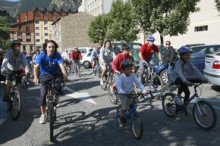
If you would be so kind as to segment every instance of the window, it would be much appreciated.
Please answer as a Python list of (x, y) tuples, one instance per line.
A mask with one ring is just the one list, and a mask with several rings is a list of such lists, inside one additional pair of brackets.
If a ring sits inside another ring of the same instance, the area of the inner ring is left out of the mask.
[(26, 47), (27, 46), (23, 45), (23, 51), (26, 51)]
[(26, 31), (30, 31), (30, 24), (26, 24)]
[(36, 42), (40, 42), (40, 39), (36, 39)]
[(48, 30), (48, 27), (44, 27), (44, 30)]
[(43, 34), (46, 36), (48, 36), (48, 33)]
[(195, 32), (202, 31), (208, 31), (208, 25), (203, 25), (205, 26), (196, 26), (194, 29)]
[(35, 21), (36, 24), (39, 24), (39, 21)]
[(31, 42), (31, 34), (30, 33), (26, 33), (26, 42)]
[(31, 44), (30, 49), (30, 51), (33, 51), (33, 46)]
[(43, 17), (44, 19), (48, 19), (48, 15), (45, 13), (44, 12)]
[(48, 39), (45, 39), (45, 42), (48, 42)]
[(41, 28), (37, 27), (34, 29), (38, 30)]
[(48, 21), (44, 21), (44, 24), (48, 24)]
[(21, 26), (18, 26), (18, 31), (21, 31)]
[(36, 36), (40, 36), (40, 33), (36, 33)]
[(35, 17), (39, 17), (39, 16), (38, 12), (35, 12)]

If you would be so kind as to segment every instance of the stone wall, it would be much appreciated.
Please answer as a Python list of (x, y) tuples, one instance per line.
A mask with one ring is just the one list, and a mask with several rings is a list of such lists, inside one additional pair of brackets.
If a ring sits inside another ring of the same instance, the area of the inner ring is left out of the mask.
[(62, 40), (62, 41), (60, 46), (62, 46), (62, 49), (68, 48), (79, 47), (92, 47), (96, 45), (90, 41), (88, 34), (88, 30), (90, 23), (96, 18), (93, 16), (83, 12), (79, 12), (79, 13), (74, 14), (64, 17), (60, 20), (61, 31), (60, 33)]

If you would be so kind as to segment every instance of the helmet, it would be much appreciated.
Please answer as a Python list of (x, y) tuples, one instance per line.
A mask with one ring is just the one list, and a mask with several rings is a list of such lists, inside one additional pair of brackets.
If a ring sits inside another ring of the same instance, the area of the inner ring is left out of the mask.
[(123, 60), (121, 64), (123, 71), (126, 67), (130, 67), (134, 66), (134, 63), (130, 60)]
[(17, 45), (21, 45), (21, 42), (18, 40), (13, 40), (11, 44), (11, 47), (14, 48), (16, 44)]
[(180, 56), (185, 54), (188, 53), (192, 53), (192, 49), (189, 47), (184, 46), (182, 47), (178, 50)]
[(155, 41), (155, 38), (153, 36), (149, 36), (147, 40), (148, 41)]

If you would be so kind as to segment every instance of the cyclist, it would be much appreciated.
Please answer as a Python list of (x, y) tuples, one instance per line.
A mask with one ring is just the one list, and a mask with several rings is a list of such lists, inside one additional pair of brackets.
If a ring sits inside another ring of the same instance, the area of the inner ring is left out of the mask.
[[(0, 49), (0, 68), (1, 68), (4, 57), (3, 49), (1, 47)], [(1, 74), (1, 71), (0, 74), (0, 82), (3, 81), (5, 81), (5, 76)]]
[(36, 50), (36, 51), (33, 57), (33, 62), (35, 63), (37, 58), (40, 53), (40, 50)]
[(164, 52), (163, 60), (163, 64), (166, 68), (166, 70), (168, 75), (168, 79), (170, 82), (170, 75), (173, 68), (175, 64), (176, 60), (175, 54), (176, 54), (174, 49), (171, 45), (171, 42), (170, 41), (166, 41), (165, 45), (166, 43), (166, 46)]
[[(120, 74), (124, 72), (123, 71), (121, 63), (124, 60), (132, 60), (131, 54), (130, 51), (131, 53), (129, 46), (127, 44), (123, 44), (122, 47), (122, 53), (119, 53), (116, 57), (112, 63), (112, 68), (114, 72), (115, 81), (117, 81)], [(115, 91), (116, 84), (114, 84), (111, 88), (112, 93), (116, 92)], [(134, 72), (134, 67), (133, 70)]]
[[(5, 74), (6, 72), (6, 78), (5, 85), (6, 83), (5, 90), (5, 95), (3, 99), (5, 102), (9, 100), (9, 96), (8, 98), (9, 93), (10, 81), (11, 77), (17, 74), (21, 75), (22, 74), (21, 70), (23, 66), (25, 68), (25, 72), (28, 73), (29, 71), (29, 67), (26, 59), (25, 58), (24, 54), (20, 52), (20, 50), (21, 44), (19, 40), (14, 40), (13, 42), (12, 40), (11, 48), (6, 54), (3, 60), (2, 67), (1, 65), (1, 70), (2, 74)], [(21, 76), (18, 76), (16, 80), (17, 80), (18, 85), (17, 86), (20, 91)]]
[(121, 64), (122, 69), (124, 73), (120, 75), (117, 81), (116, 86), (116, 87), (118, 91), (119, 97), (121, 100), (121, 124), (124, 124), (125, 120), (125, 112), (128, 108), (129, 109), (131, 101), (137, 101), (137, 99), (128, 99), (128, 94), (135, 94), (134, 87), (134, 83), (135, 83), (137, 87), (141, 90), (144, 95), (147, 95), (148, 93), (140, 81), (132, 71), (134, 65), (132, 61), (130, 60), (123, 60)]
[[(40, 53), (40, 54), (37, 58), (35, 67), (34, 68), (34, 81), (37, 85), (39, 82), (38, 73), (39, 67), (40, 69), (40, 82), (42, 83), (52, 79), (58, 80), (62, 80), (63, 77), (64, 81), (65, 81), (69, 80), (67, 78), (67, 74), (63, 64), (63, 61), (61, 55), (57, 51), (58, 46), (56, 42), (52, 40), (50, 40), (45, 43), (44, 42), (43, 48), (44, 52)], [(45, 112), (46, 104), (46, 97), (47, 93), (48, 85), (41, 84), (41, 93), (39, 103), (41, 112), (41, 116), (39, 120), (39, 123), (42, 124), (46, 122)], [(56, 85), (56, 87), (57, 91), (62, 92), (61, 86), (60, 85)], [(62, 76), (61, 74), (62, 72)]]
[(91, 63), (92, 61), (92, 67), (94, 73), (94, 69), (96, 65), (96, 62), (97, 64), (99, 60), (100, 48), (101, 50), (101, 45), (98, 45), (95, 50), (93, 50), (91, 55), (92, 59)]
[(106, 67), (111, 64), (112, 61), (114, 60), (116, 56), (112, 47), (111, 42), (110, 40), (106, 40), (105, 45), (104, 43), (104, 47), (102, 47), (100, 51), (99, 62), (100, 66), (102, 69), (102, 71), (100, 81), (100, 85), (103, 85), (103, 79), (107, 71), (107, 68)]
[(159, 60), (160, 63), (162, 61), (161, 56), (161, 54), (159, 48), (154, 44), (155, 38), (153, 36), (149, 36), (147, 40), (149, 42), (145, 44), (141, 47), (141, 48), (139, 52), (139, 59), (140, 57), (139, 65), (140, 73), (139, 78), (142, 82), (142, 76), (144, 69), (144, 63), (148, 62), (146, 63), (150, 64), (152, 63), (152, 60), (151, 60), (154, 53), (155, 52), (157, 53)]
[(63, 57), (64, 64), (67, 69), (68, 66), (70, 70), (71, 69), (70, 66), (71, 63), (69, 62), (71, 62), (70, 59), (69, 55), (67, 51), (63, 51), (61, 54), (62, 59)]
[(78, 50), (78, 47), (75, 47), (71, 54), (71, 58), (73, 63), (73, 68), (76, 69), (77, 65), (79, 70), (80, 68), (80, 61), (82, 58), (81, 52)]
[(193, 64), (190, 60), (191, 55), (192, 51), (190, 47), (181, 47), (179, 50), (180, 59), (177, 61), (173, 70), (171, 73), (170, 77), (171, 81), (172, 82), (180, 86), (178, 89), (177, 97), (176, 95), (174, 98), (175, 102), (180, 105), (183, 104), (182, 101), (180, 97), (182, 92), (185, 94), (184, 103), (188, 100), (190, 96), (190, 92), (188, 86), (192, 84), (192, 83), (204, 81), (202, 82), (209, 82)]

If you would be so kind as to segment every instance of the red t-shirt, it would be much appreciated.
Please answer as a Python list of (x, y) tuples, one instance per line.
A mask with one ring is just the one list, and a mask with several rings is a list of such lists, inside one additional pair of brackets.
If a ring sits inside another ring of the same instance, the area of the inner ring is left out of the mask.
[(119, 53), (121, 54), (118, 54), (112, 63), (112, 68), (114, 72), (117, 70), (121, 72), (123, 72), (123, 70), (121, 66), (121, 62), (124, 60), (132, 60), (132, 57), (130, 55), (126, 55), (126, 57), (123, 53)]
[(76, 52), (73, 50), (71, 55), (71, 59), (74, 60), (78, 60), (82, 59), (82, 55), (81, 55), (80, 51)]
[(158, 47), (156, 45), (150, 46), (149, 46), (147, 42), (146, 44), (144, 44), (141, 48), (139, 52), (141, 52), (144, 60), (146, 61), (152, 59), (153, 53), (156, 52), (160, 52)]

